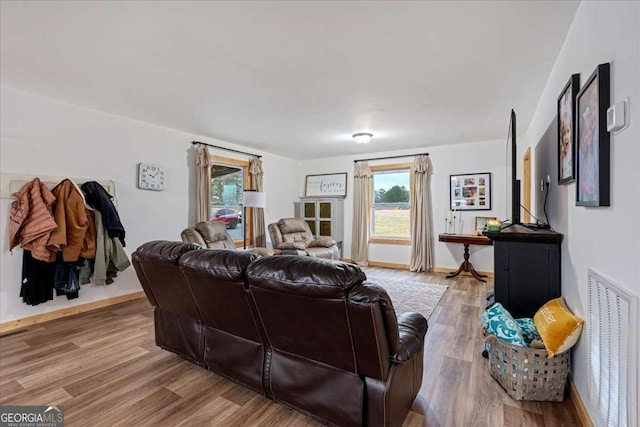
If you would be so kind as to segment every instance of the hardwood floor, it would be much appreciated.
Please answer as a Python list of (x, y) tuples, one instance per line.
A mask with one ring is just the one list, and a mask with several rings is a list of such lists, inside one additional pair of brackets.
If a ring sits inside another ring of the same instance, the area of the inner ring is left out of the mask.
[[(256, 393), (183, 360), (171, 353), (157, 348), (154, 343), (153, 311), (146, 298), (32, 327), (20, 332), (0, 338), (0, 405), (51, 404), (64, 405), (66, 426), (318, 426), (317, 422), (275, 403)], [(425, 345), (424, 376), (421, 391), (403, 425), (436, 427), (455, 426), (581, 426), (580, 422), (570, 397), (561, 403), (539, 402), (520, 402), (512, 400), (489, 375), (487, 361), (481, 357), (480, 314), (484, 308), (486, 292), (493, 288), (492, 280), (485, 284), (464, 275), (448, 280), (440, 273), (429, 274), (379, 268), (368, 268), (378, 278), (404, 278), (448, 285), (449, 289), (430, 318)]]

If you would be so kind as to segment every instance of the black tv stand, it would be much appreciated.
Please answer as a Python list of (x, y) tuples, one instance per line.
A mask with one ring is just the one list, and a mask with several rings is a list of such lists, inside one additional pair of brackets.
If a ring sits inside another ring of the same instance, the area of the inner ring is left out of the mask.
[(494, 273), (495, 301), (500, 303), (515, 317), (532, 317), (539, 308), (550, 299), (561, 296), (561, 243), (564, 235), (547, 229), (532, 229), (522, 224), (510, 224), (498, 232), (487, 231), (482, 233), (494, 241)]
[[(500, 232), (501, 231), (506, 230), (517, 225), (522, 225), (518, 222), (507, 222), (502, 224)], [(485, 234), (485, 232), (482, 233)]]
[(509, 223), (507, 224), (502, 226), (501, 231), (503, 231), (515, 226), (525, 227), (526, 228), (530, 230), (536, 231), (539, 230), (550, 230), (550, 225), (549, 225), (545, 223), (530, 223), (526, 224), (522, 223)]
[(531, 223), (524, 225), (528, 228), (532, 230), (550, 230), (550, 225), (545, 223)]

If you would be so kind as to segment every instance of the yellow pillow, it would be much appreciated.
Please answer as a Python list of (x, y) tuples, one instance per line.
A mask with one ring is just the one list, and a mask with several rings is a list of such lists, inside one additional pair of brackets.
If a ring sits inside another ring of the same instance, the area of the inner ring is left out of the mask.
[(580, 335), (584, 321), (573, 314), (566, 305), (563, 297), (559, 297), (548, 302), (539, 309), (534, 316), (534, 323), (541, 337), (550, 358), (571, 348), (577, 341)]

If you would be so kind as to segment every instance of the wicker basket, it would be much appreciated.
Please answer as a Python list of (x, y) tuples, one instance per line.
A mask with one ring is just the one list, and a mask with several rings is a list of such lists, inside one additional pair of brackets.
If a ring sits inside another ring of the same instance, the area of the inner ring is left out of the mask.
[(488, 335), (483, 328), (483, 334), (489, 355), (490, 369), (490, 374), (505, 390), (510, 397), (516, 400), (539, 401), (553, 401), (558, 402), (563, 401), (569, 368), (569, 350), (559, 354), (549, 359), (546, 349), (537, 349), (513, 345), (500, 340), (493, 335)]

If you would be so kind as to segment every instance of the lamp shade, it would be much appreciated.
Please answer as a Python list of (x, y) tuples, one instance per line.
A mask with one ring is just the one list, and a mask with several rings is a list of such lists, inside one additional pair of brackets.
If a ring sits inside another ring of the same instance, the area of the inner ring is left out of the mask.
[(243, 196), (243, 206), (247, 208), (266, 208), (266, 193), (262, 192), (254, 191), (244, 191)]

